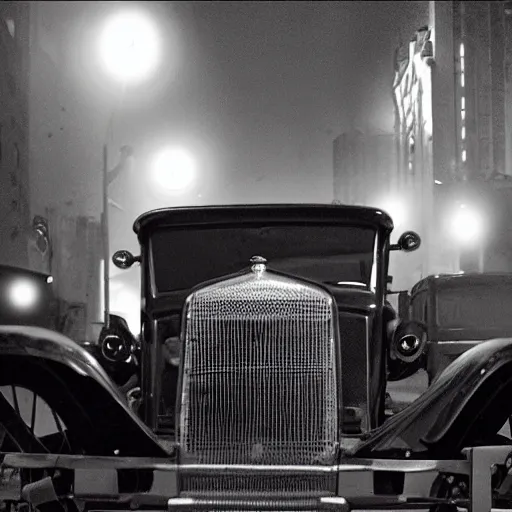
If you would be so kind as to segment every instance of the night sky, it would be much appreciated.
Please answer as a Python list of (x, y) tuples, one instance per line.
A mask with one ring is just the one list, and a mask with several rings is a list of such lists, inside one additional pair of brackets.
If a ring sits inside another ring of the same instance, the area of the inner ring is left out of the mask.
[(141, 173), (159, 144), (174, 142), (188, 147), (198, 158), (201, 179), (196, 190), (187, 196), (171, 198), (177, 204), (332, 201), (332, 140), (345, 130), (355, 128), (374, 131), (391, 131), (393, 127), (393, 107), (391, 93), (393, 74), (393, 52), (400, 39), (407, 41), (420, 26), (428, 23), (428, 2), (260, 2), (182, 2), (149, 4), (162, 24), (166, 18), (165, 61), (160, 76), (162, 83), (147, 91), (143, 106), (135, 101), (141, 89), (128, 92), (126, 102), (136, 104), (119, 115), (117, 134), (119, 142), (129, 140), (139, 149), (138, 168)]
[[(407, 1), (391, 2), (213, 2), (39, 2), (39, 38), (53, 55), (58, 69), (42, 79), (47, 62), (37, 62), (32, 77), (36, 105), (58, 96), (57, 104), (39, 109), (37, 115), (42, 132), (34, 156), (47, 158), (37, 171), (41, 176), (37, 184), (42, 205), (71, 199), (87, 215), (99, 213), (101, 153), (107, 119), (120, 98), (120, 86), (103, 73), (98, 61), (98, 35), (107, 17), (125, 7), (140, 7), (152, 17), (162, 38), (162, 56), (157, 75), (140, 86), (129, 87), (115, 115), (114, 136), (110, 143), (113, 165), (119, 146), (129, 144), (136, 148), (135, 183), (119, 183), (122, 197), (117, 197), (126, 207), (124, 214), (114, 213), (130, 234), (134, 217), (143, 211), (161, 206), (258, 202), (330, 202), (332, 198), (332, 141), (344, 131), (356, 128), (374, 132), (393, 131), (392, 79), (394, 51), (400, 40), (408, 41), (417, 29), (428, 22), (428, 2)], [(198, 181), (193, 191), (171, 197), (155, 194), (146, 176), (153, 157), (162, 146), (171, 144), (187, 148), (198, 162)], [(62, 185), (58, 191), (51, 185), (57, 178)], [(57, 124), (63, 115), (67, 116), (67, 126)], [(60, 134), (48, 140), (46, 130)], [(52, 81), (55, 73), (60, 75), (58, 87)]]

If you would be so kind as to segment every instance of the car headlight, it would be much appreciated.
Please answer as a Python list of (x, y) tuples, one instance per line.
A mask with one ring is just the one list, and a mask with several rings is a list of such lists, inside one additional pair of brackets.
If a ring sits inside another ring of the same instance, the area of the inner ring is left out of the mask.
[(23, 278), (15, 279), (9, 286), (8, 291), (8, 299), (12, 306), (21, 310), (28, 310), (34, 307), (38, 301), (40, 292), (38, 286), (31, 280)]

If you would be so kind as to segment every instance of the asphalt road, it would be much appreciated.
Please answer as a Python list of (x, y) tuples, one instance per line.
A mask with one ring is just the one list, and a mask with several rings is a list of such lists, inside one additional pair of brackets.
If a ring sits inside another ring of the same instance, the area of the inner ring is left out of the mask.
[(405, 380), (394, 382), (390, 382), (388, 385), (388, 391), (390, 394), (393, 402), (407, 404), (412, 402), (426, 390), (428, 386), (428, 381), (426, 371), (420, 371)]

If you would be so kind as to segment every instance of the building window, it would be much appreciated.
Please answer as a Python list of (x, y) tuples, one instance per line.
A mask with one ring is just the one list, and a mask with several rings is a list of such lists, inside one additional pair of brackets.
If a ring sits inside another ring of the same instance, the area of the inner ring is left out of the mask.
[(460, 150), (461, 160), (464, 164), (467, 159), (467, 153), (465, 145), (466, 139), (466, 129), (465, 125), (466, 115), (465, 92), (465, 48), (464, 43), (461, 43), (459, 51), (460, 67), (460, 87), (461, 91), (460, 98), (461, 96), (460, 105), (460, 119), (461, 139)]

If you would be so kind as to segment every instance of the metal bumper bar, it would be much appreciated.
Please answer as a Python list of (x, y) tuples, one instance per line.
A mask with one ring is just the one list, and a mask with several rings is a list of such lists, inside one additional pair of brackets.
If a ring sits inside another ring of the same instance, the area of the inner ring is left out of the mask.
[[(512, 491), (512, 446), (470, 448), (465, 451), (463, 460), (377, 460), (345, 459), (338, 465), (329, 467), (263, 466), (223, 466), (181, 465), (172, 460), (38, 454), (0, 454), (0, 468), (3, 472), (0, 481), (0, 500), (27, 501), (26, 489), (14, 488), (11, 478), (6, 478), (9, 469), (66, 469), (74, 474), (73, 495), (66, 497), (86, 502), (97, 511), (99, 503), (110, 503), (109, 510), (135, 510), (152, 506), (160, 511), (191, 510), (227, 511), (232, 510), (273, 512), (336, 510), (342, 512), (357, 510), (372, 510), (425, 509), (442, 503), (467, 508), (473, 512), (491, 512), (493, 504), (492, 476), (497, 465), (508, 473), (507, 488), (501, 490), (506, 493)], [(255, 477), (268, 472), (272, 475), (337, 473), (336, 494), (312, 497), (253, 495), (231, 493), (227, 495), (185, 494), (180, 491), (180, 480), (184, 475), (207, 476), (226, 474), (242, 474)], [(429, 481), (440, 475), (463, 475), (469, 483), (469, 498), (462, 502), (431, 497)], [(373, 485), (374, 474), (383, 472), (404, 473), (404, 479), (415, 479), (421, 483), (421, 492), (412, 487), (404, 488), (403, 494), (398, 496), (376, 496)], [(153, 486), (148, 492), (125, 495), (120, 493), (117, 474), (127, 469), (153, 471)]]

